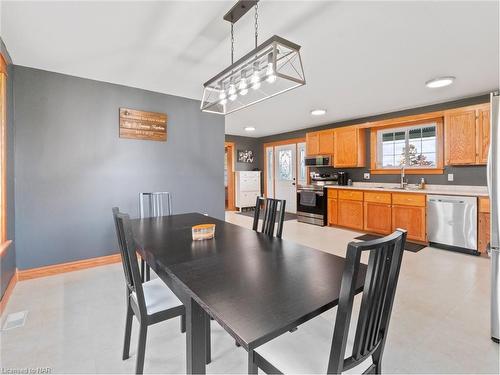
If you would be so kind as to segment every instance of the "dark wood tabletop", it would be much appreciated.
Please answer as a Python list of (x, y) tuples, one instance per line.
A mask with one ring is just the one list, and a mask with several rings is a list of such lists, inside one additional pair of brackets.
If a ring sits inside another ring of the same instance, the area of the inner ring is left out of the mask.
[[(339, 297), (341, 280), (345, 262), (344, 258), (281, 239), (272, 238), (248, 229), (196, 213), (157, 218), (137, 219), (132, 221), (135, 238), (141, 254), (160, 277), (170, 286), (183, 302), (192, 299), (217, 321), (247, 350), (255, 348), (336, 305)], [(203, 223), (216, 223), (215, 239), (210, 240), (192, 241), (191, 226)], [(361, 291), (366, 268), (362, 266), (357, 282), (358, 290)]]

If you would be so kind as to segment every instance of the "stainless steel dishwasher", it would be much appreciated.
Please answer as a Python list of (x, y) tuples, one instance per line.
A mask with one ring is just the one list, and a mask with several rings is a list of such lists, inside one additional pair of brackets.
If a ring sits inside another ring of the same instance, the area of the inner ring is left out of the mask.
[(474, 254), (478, 255), (477, 246), (477, 197), (433, 195), (427, 195), (427, 233), (429, 242), (439, 246), (450, 249)]

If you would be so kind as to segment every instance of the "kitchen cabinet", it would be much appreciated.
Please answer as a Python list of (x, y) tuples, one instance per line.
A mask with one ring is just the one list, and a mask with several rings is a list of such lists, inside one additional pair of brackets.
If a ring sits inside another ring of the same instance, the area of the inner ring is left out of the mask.
[(445, 147), (445, 157), (446, 165), (470, 165), (485, 164), (487, 160), (487, 155), (489, 144), (489, 128), (490, 124), (489, 113), (489, 104), (466, 107), (445, 112), (445, 137), (444, 141)]
[(334, 133), (333, 129), (329, 129), (321, 131), (312, 132), (306, 133), (306, 151), (307, 155), (311, 156), (318, 155), (330, 155), (334, 153)]
[(337, 216), (337, 223), (338, 225), (354, 229), (362, 230), (364, 225), (363, 215), (364, 217), (363, 198), (363, 191), (343, 190), (339, 190), (338, 193)]
[(488, 153), (490, 141), (490, 110), (489, 105), (479, 109), (478, 117), (478, 131), (477, 142), (478, 158), (477, 162), (480, 164), (487, 164)]
[(391, 195), (390, 193), (370, 192), (364, 192), (364, 230), (370, 232), (382, 234), (389, 234), (392, 230), (392, 216)]
[(422, 194), (392, 193), (392, 230), (399, 228), (407, 230), (407, 239), (423, 242), (427, 241), (426, 230), (426, 196)]
[(319, 153), (319, 136), (318, 132), (313, 132), (309, 133), (306, 133), (306, 154), (309, 156), (318, 155)]
[(365, 163), (366, 146), (365, 139), (365, 130), (355, 126), (336, 128), (334, 131), (334, 167), (339, 168), (364, 167)]
[(328, 189), (327, 192), (327, 211), (328, 225), (337, 225), (338, 221), (337, 219), (338, 215), (338, 199), (337, 201), (338, 194), (337, 190), (333, 189)]
[(336, 199), (330, 199), (329, 197), (328, 202), (328, 225), (337, 225), (338, 223), (338, 200)]
[(487, 250), (487, 246), (490, 241), (490, 214), (489, 199), (485, 197), (479, 197), (478, 228), (478, 251), (484, 254)]

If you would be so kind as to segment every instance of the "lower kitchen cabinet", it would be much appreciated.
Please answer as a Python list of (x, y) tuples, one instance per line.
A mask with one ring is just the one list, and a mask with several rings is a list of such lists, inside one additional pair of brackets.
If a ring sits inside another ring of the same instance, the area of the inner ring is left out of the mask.
[(336, 199), (330, 199), (329, 197), (328, 202), (328, 214), (327, 212), (328, 218), (328, 225), (337, 225), (338, 221), (338, 200)]
[(484, 254), (487, 250), (487, 246), (490, 241), (490, 212), (489, 199), (485, 197), (481, 197), (479, 200), (478, 226), (478, 251)]
[(368, 202), (364, 201), (364, 229), (365, 231), (383, 234), (387, 234), (391, 233), (392, 229), (391, 204)]
[(490, 213), (479, 213), (478, 226), (478, 251), (484, 254), (487, 250), (487, 246), (490, 240)]
[(392, 205), (392, 226), (393, 230), (399, 228), (407, 230), (407, 239), (424, 242), (426, 241), (426, 207)]
[(363, 220), (363, 201), (346, 200), (338, 199), (338, 205), (337, 224), (341, 226), (362, 230), (364, 225)]

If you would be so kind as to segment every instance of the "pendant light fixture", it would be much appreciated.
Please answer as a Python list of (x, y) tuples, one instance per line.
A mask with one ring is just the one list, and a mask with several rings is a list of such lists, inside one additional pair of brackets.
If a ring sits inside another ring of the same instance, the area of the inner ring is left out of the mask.
[[(258, 46), (258, 0), (239, 0), (223, 18), (231, 24), (231, 65), (205, 83), (201, 107), (201, 111), (221, 114), (225, 115), (285, 92), (305, 84), (305, 78), (300, 53), (301, 46), (275, 35)], [(234, 63), (234, 24), (253, 7), (255, 11), (255, 48)]]

